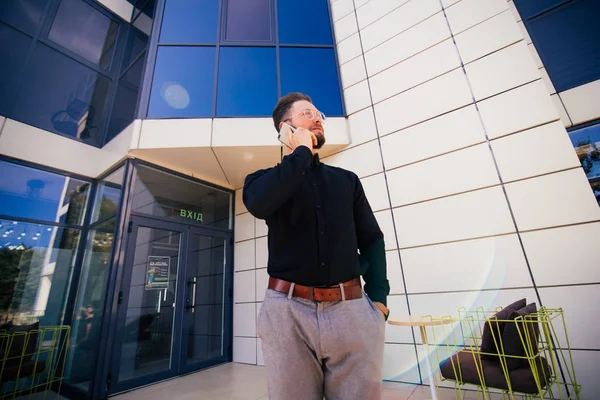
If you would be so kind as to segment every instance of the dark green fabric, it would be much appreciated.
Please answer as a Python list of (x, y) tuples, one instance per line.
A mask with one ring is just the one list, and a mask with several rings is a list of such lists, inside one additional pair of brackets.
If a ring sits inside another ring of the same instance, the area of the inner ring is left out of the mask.
[(365, 284), (365, 291), (369, 297), (374, 302), (379, 302), (383, 304), (387, 307), (387, 296), (390, 291), (389, 282), (387, 278), (385, 249), (385, 245), (383, 237), (379, 237), (360, 254), (361, 269), (365, 272), (362, 273)]

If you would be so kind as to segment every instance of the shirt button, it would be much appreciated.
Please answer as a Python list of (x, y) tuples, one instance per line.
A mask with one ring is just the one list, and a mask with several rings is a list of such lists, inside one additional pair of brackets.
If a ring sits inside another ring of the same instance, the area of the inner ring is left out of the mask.
[(324, 267), (326, 266), (325, 262), (322, 262), (321, 266)]
[(316, 205), (316, 208), (319, 209), (321, 208), (321, 205)]
[(324, 235), (324, 231), (320, 231), (320, 234), (323, 235)]

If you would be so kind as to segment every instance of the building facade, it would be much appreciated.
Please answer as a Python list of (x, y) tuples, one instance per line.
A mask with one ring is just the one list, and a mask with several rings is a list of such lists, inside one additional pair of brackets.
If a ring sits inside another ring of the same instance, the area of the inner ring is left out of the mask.
[[(600, 325), (593, 322), (600, 313), (600, 262), (594, 254), (600, 243), (600, 57), (599, 3), (594, 0), (314, 0), (300, 2), (281, 0), (22, 0), (0, 4), (0, 296), (2, 325), (71, 325), (62, 392), (72, 398), (101, 398), (228, 361), (262, 365), (261, 343), (256, 334), (256, 320), (267, 284), (267, 225), (246, 212), (240, 196), (246, 174), (278, 163), (284, 154), (269, 116), (279, 96), (294, 91), (306, 92), (325, 115), (327, 143), (321, 152), (322, 161), (357, 173), (385, 236), (391, 315), (455, 315), (460, 307), (493, 309), (524, 297), (545, 307), (564, 308), (577, 376), (586, 400), (600, 391), (595, 365), (600, 362)], [(428, 385), (429, 379), (421, 365), (427, 353), (413, 331), (387, 325), (384, 367), (385, 380)]]

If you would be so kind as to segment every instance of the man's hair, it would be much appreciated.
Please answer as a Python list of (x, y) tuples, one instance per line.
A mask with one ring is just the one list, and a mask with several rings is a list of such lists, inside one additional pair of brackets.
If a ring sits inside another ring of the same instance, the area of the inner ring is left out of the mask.
[(307, 95), (303, 93), (297, 92), (293, 92), (284, 96), (279, 99), (275, 108), (272, 114), (273, 122), (278, 133), (280, 129), (279, 126), (281, 121), (284, 120), (287, 113), (294, 103), (298, 101), (305, 100), (312, 103), (311, 98)]

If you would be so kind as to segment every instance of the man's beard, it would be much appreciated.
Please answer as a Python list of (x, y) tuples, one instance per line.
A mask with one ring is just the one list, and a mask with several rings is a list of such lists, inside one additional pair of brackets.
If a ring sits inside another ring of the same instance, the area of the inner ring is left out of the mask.
[(317, 145), (313, 147), (315, 148), (313, 149), (317, 149), (317, 150), (322, 148), (326, 141), (322, 128), (321, 129), (321, 130), (313, 133), (317, 139)]

